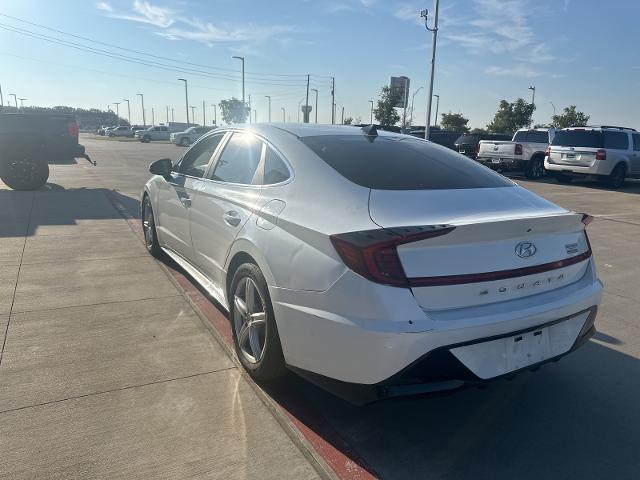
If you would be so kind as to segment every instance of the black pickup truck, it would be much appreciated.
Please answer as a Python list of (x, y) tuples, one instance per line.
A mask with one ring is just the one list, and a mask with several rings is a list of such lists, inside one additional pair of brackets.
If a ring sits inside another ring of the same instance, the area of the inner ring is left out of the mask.
[(49, 162), (63, 161), (75, 158), (84, 158), (94, 164), (85, 153), (85, 149), (78, 141), (78, 127), (74, 115), (62, 114), (38, 114), (0, 113), (0, 179), (9, 187), (16, 190), (31, 190), (38, 189), (46, 183), (49, 175)]

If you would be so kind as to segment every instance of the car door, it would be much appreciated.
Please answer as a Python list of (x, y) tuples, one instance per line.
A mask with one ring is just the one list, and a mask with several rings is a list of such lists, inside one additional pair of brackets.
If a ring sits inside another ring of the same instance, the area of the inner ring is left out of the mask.
[(199, 186), (214, 153), (224, 136), (222, 133), (205, 139), (187, 151), (181, 160), (176, 164), (169, 180), (159, 180), (158, 196), (156, 210), (156, 227), (161, 244), (176, 252), (188, 260), (193, 261), (193, 251), (189, 221), (190, 209), (192, 205), (194, 193)]
[(640, 175), (640, 133), (632, 133), (633, 141), (633, 150), (631, 158), (631, 170), (632, 174), (636, 175)]
[(195, 256), (198, 268), (216, 284), (221, 285), (222, 273), (228, 252), (232, 243), (254, 212), (260, 195), (260, 165), (263, 157), (264, 141), (249, 132), (235, 132), (230, 134), (221, 148), (210, 170), (193, 200), (190, 221)]

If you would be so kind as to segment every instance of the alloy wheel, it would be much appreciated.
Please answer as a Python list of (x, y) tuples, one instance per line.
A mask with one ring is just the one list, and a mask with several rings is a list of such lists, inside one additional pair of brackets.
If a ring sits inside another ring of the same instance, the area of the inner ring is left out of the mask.
[(245, 277), (238, 284), (233, 298), (234, 304), (234, 327), (239, 348), (244, 358), (251, 364), (255, 364), (259, 363), (263, 356), (267, 333), (266, 322), (265, 303), (254, 281), (250, 277)]
[(145, 243), (148, 249), (150, 249), (153, 247), (154, 235), (154, 222), (152, 210), (147, 199), (145, 203), (143, 222), (143, 229), (144, 233)]

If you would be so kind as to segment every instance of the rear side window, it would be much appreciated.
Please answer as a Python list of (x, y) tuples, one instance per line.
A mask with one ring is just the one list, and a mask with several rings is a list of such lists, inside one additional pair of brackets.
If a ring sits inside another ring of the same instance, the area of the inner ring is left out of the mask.
[(634, 150), (639, 151), (640, 151), (640, 134), (636, 133), (634, 133), (633, 136)]
[(628, 135), (626, 132), (622, 132), (604, 131), (604, 148), (615, 149), (628, 149), (629, 147)]
[(439, 147), (431, 143), (408, 137), (368, 137), (364, 135), (329, 135), (306, 137), (299, 139), (325, 162), (350, 181), (367, 188), (386, 190), (427, 190), (450, 189), (490, 188), (514, 186), (512, 182), (469, 159), (448, 149)]
[(557, 146), (573, 147), (596, 148), (603, 148), (603, 140), (601, 131), (591, 130), (562, 130), (556, 132), (554, 139), (553, 137), (552, 145)]
[(290, 175), (289, 170), (284, 162), (276, 152), (271, 148), (267, 148), (264, 166), (264, 175), (263, 184), (268, 185), (283, 182), (289, 179)]
[(211, 179), (229, 183), (244, 184), (252, 184), (259, 164), (262, 156), (263, 142), (253, 135), (242, 133), (235, 133), (227, 143), (217, 163)]

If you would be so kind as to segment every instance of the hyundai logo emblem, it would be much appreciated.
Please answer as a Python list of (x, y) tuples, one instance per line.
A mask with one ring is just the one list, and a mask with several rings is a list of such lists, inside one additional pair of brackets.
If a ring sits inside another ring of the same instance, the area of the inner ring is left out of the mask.
[(527, 258), (531, 257), (536, 254), (537, 250), (536, 246), (530, 242), (521, 242), (515, 246), (515, 252), (519, 257), (523, 258)]

